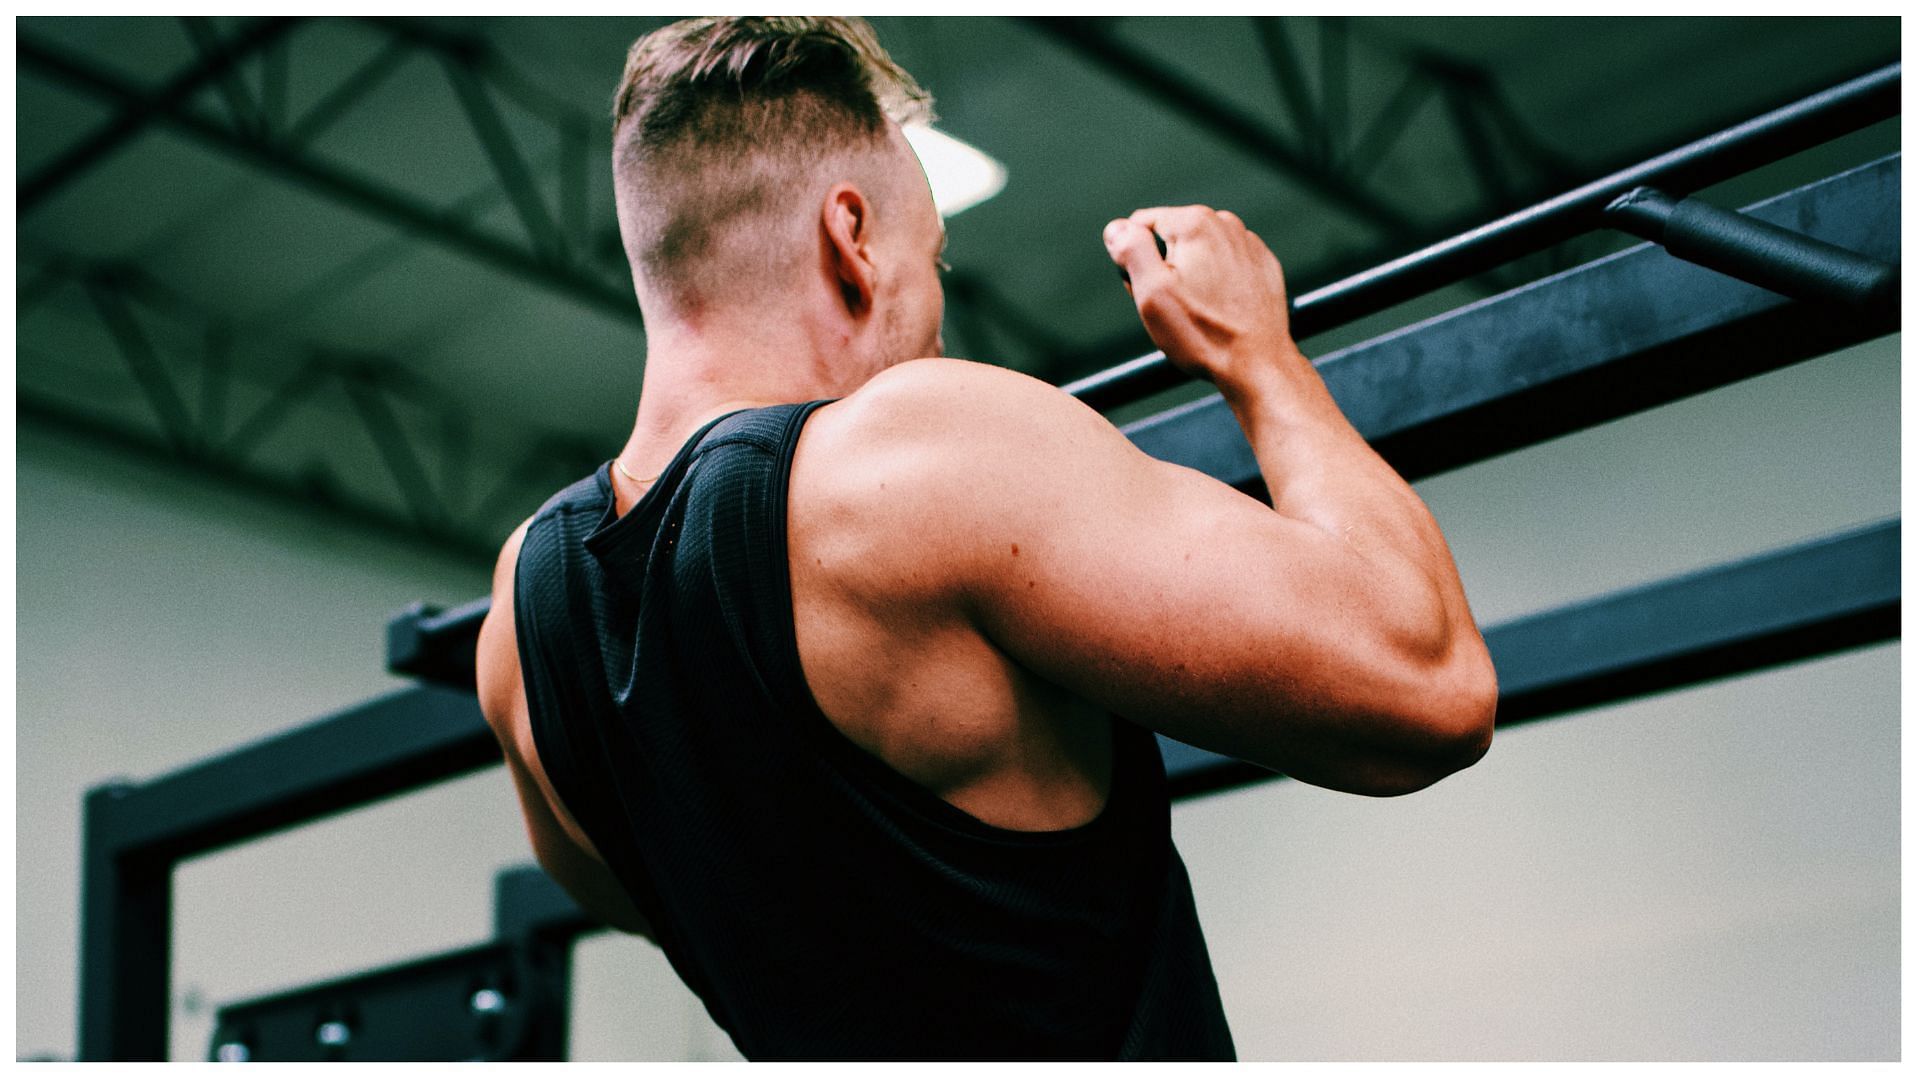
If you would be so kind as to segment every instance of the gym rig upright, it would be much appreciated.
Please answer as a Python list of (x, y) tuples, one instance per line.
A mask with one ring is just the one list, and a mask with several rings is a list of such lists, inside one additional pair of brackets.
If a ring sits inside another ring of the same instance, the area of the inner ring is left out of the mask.
[[(1354, 427), (1410, 482), (1898, 331), (1900, 155), (1895, 153), (1730, 213), (1686, 195), (1899, 114), (1900, 69), (1896, 63), (1360, 274), (1303, 293), (1292, 302), (1295, 333), (1304, 339), (1595, 230), (1616, 229), (1649, 242), (1320, 357), (1315, 365)], [(183, 860), (500, 763), (499, 749), (473, 698), (473, 650), (486, 599), (446, 610), (416, 604), (387, 626), (388, 667), (419, 684), (143, 783), (113, 782), (89, 790), (84, 803), (79, 1052), (87, 1060), (164, 1060), (168, 1052), (172, 871)], [(1499, 674), (1501, 727), (1899, 638), (1899, 520), (1895, 519), (1567, 605), (1483, 629)], [(211, 1056), (220, 1059), (564, 1059), (572, 942), (598, 927), (533, 866), (498, 875), (494, 940), (462, 950), (219, 1008)], [(1122, 429), (1146, 453), (1195, 468), (1254, 495), (1264, 494), (1254, 454), (1218, 395), (1166, 410)], [(1136, 402), (1183, 379), (1161, 354), (1150, 354), (1063, 388), (1100, 410)], [(1161, 737), (1172, 794), (1181, 799), (1275, 775)]]

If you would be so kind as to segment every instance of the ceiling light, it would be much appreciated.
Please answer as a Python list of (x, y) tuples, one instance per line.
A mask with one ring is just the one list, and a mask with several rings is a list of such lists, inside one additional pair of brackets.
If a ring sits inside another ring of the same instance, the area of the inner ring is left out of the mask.
[(932, 127), (916, 125), (905, 129), (905, 134), (920, 160), (929, 182), (936, 206), (943, 217), (950, 217), (999, 193), (1005, 187), (1007, 172), (1002, 164), (974, 146)]

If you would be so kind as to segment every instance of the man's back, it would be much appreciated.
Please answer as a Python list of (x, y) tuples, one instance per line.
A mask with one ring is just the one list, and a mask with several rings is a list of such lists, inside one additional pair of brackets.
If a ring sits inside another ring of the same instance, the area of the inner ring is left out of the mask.
[[(813, 406), (782, 406), (734, 414), (711, 426), (623, 516), (604, 472), (561, 493), (528, 526), (504, 607), (514, 612), (531, 762), (635, 900), (677, 968), (748, 1055), (779, 1057), (1047, 1058), (1230, 1057), (1231, 1048), (1184, 874), (1168, 838), (1164, 779), (1151, 733), (1100, 714), (1024, 674), (980, 640), (925, 616), (893, 637), (890, 612), (860, 606), (861, 578), (835, 566), (827, 542), (850, 534), (821, 525), (787, 552), (788, 508), (831, 511), (787, 484), (792, 453)], [(850, 702), (865, 725), (853, 731), (830, 714)], [(962, 810), (969, 800), (1002, 821), (994, 823)]]
[[(654, 935), (721, 1013), (723, 970), (742, 1004), (772, 988), (809, 992), (738, 1026), (750, 1054), (804, 1054), (847, 1032), (868, 1040), (832, 1050), (909, 1057), (1001, 1053), (1216, 1056), (1229, 1047), (1185, 880), (1170, 846), (1153, 732), (1344, 791), (1386, 796), (1414, 791), (1474, 762), (1488, 749), (1498, 688), (1444, 539), (1420, 499), (1347, 422), (1290, 335), (1280, 262), (1236, 215), (1200, 206), (1147, 208), (1109, 224), (1103, 238), (1149, 333), (1178, 367), (1217, 386), (1246, 433), (1272, 499), (1270, 507), (1197, 473), (1146, 457), (1101, 416), (1037, 379), (941, 356), (943, 223), (903, 126), (928, 120), (929, 99), (858, 20), (778, 17), (678, 21), (635, 42), (615, 100), (614, 197), (648, 341), (641, 396), (627, 445), (581, 490), (586, 516), (643, 550), (705, 536), (705, 547), (653, 557), (636, 577), (661, 609), (611, 607), (587, 563), (586, 535), (550, 551), (538, 525), (504, 548), (478, 658), (483, 709), (500, 736), (540, 863), (586, 907), (620, 928)], [(727, 471), (683, 485), (677, 454), (702, 423), (743, 407), (796, 425), (720, 448)], [(562, 603), (529, 605), (520, 571), (575, 567)], [(760, 485), (728, 499), (682, 504), (728, 479)], [(842, 829), (795, 833), (838, 806)], [(1000, 1022), (942, 1027), (973, 1009)], [(654, 849), (684, 857), (640, 866)], [(807, 415), (787, 403), (833, 401)], [(1166, 1036), (1128, 1043), (1125, 1028)]]

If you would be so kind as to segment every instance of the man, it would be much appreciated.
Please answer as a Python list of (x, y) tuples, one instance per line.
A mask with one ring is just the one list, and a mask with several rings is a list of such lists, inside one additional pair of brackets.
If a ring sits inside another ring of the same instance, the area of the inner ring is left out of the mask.
[(1444, 540), (1419, 498), (1353, 431), (1289, 336), (1280, 264), (1234, 215), (1199, 207), (1144, 209), (1105, 230), (1147, 329), (1177, 365), (1218, 385), (1243, 425), (1274, 498), (1270, 508), (1198, 473), (1145, 457), (1100, 416), (1048, 385), (1001, 368), (940, 358), (942, 224), (901, 126), (927, 114), (926, 97), (857, 20), (778, 18), (679, 22), (635, 43), (617, 99), (614, 162), (619, 219), (649, 337), (643, 387), (632, 437), (609, 465), (555, 496), (503, 548), (479, 652), (481, 704), (503, 743), (540, 863), (587, 908), (616, 927), (651, 936), (749, 1058), (1231, 1058), (1232, 1047), (1184, 868), (1172, 846), (1155, 731), (1333, 788), (1381, 796), (1413, 791), (1479, 759), (1491, 739), (1495, 681)]

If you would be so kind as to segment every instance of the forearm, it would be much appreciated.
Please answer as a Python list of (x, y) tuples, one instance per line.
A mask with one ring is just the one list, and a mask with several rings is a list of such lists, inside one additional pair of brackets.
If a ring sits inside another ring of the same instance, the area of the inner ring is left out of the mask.
[(1276, 512), (1316, 527), (1340, 543), (1367, 567), (1382, 617), (1410, 643), (1445, 651), (1464, 635), (1477, 635), (1451, 554), (1433, 516), (1408, 484), (1371, 448), (1347, 420), (1312, 365), (1296, 349), (1289, 348), (1243, 369), (1247, 374), (1221, 388), (1254, 451)]

